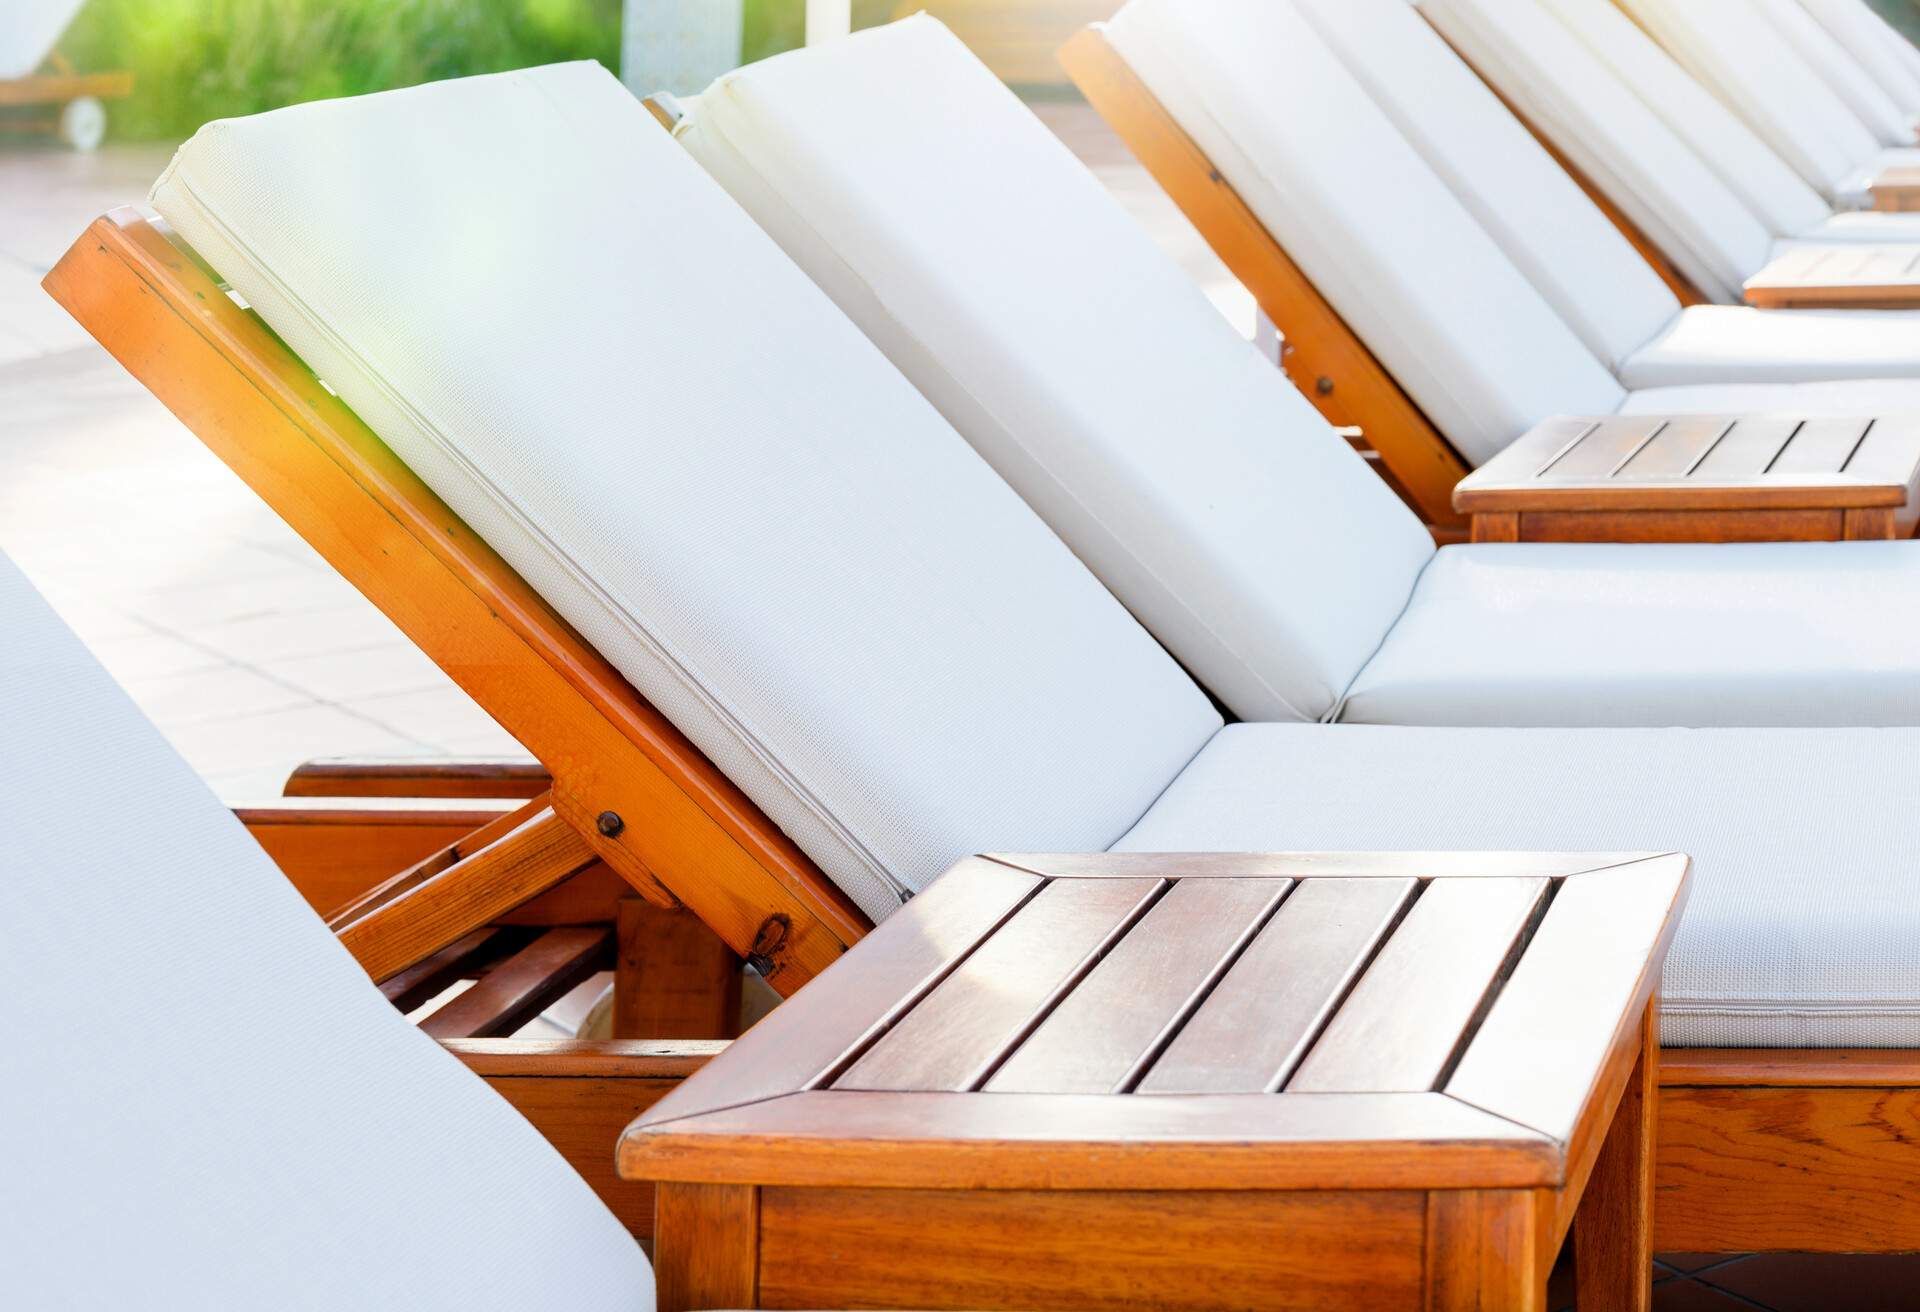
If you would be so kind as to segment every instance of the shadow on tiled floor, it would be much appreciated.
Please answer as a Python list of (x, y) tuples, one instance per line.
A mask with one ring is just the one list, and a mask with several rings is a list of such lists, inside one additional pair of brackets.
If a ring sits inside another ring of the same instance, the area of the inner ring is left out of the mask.
[[(1661, 1254), (1655, 1263), (1654, 1312), (1905, 1312), (1920, 1307), (1920, 1255), (1844, 1254), (1792, 1254), (1740, 1255)], [(1563, 1263), (1555, 1272), (1549, 1299), (1556, 1312), (1574, 1312), (1572, 1270)]]

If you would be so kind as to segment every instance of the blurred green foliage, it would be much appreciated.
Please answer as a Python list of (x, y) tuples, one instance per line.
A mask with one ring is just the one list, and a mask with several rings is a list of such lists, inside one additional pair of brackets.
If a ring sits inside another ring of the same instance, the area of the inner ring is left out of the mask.
[[(116, 139), (180, 140), (209, 119), (253, 113), (293, 103), (570, 59), (593, 58), (618, 72), (622, 0), (90, 0), (60, 44), (77, 65), (91, 69), (129, 68), (136, 73), (136, 94), (111, 110)], [(804, 0), (746, 0), (742, 37), (743, 62), (800, 45), (804, 31)], [(893, 6), (885, 0), (856, 0), (856, 15), (862, 23), (883, 19)]]

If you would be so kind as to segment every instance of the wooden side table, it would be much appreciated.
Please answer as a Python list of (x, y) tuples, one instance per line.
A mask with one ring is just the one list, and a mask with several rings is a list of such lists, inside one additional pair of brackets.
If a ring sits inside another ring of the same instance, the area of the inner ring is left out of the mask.
[(1908, 309), (1920, 307), (1920, 252), (1910, 245), (1845, 244), (1801, 246), (1773, 260), (1744, 284), (1744, 299), (1751, 305), (1764, 309), (1807, 308)]
[(1920, 415), (1858, 419), (1784, 415), (1710, 416), (1557, 417), (1542, 422), (1456, 486), (1454, 507), (1472, 516), (1472, 540), (1586, 542), (1804, 541), (1911, 537), (1920, 515)]
[(1909, 166), (1898, 166), (1882, 170), (1870, 183), (1869, 190), (1873, 210), (1886, 212), (1903, 212), (1920, 210), (1920, 168)]
[(1683, 855), (1387, 854), (1005, 856), (961, 863), (626, 1131), (618, 1153), (623, 1176), (659, 1182), (655, 1258), (662, 1309), (733, 1307), (1431, 1309), (1542, 1309), (1547, 1270), (1568, 1231), (1577, 1234), (1581, 1312), (1648, 1307), (1656, 986), (1688, 878)]

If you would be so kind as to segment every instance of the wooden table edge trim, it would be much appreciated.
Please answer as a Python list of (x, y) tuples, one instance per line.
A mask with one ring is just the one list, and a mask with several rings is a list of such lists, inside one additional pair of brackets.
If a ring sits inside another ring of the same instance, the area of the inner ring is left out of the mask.
[(1478, 473), (1456, 486), (1455, 507), (1464, 513), (1594, 510), (1641, 512), (1700, 510), (1808, 510), (1892, 507), (1906, 506), (1911, 491), (1909, 483), (1851, 477), (1843, 473), (1784, 476), (1795, 481), (1777, 484), (1740, 480), (1714, 481), (1607, 481), (1554, 483), (1518, 482), (1503, 475), (1475, 484)]
[[(1046, 879), (1141, 878), (1170, 862), (1193, 863), (1195, 868), (1178, 870), (1177, 879), (1232, 878), (1503, 878), (1524, 877), (1569, 878), (1684, 853), (1669, 849), (1574, 852), (1553, 849), (1489, 852), (1466, 849), (1427, 851), (1300, 850), (1288, 851), (1238, 852), (1215, 851), (1167, 852), (1047, 853), (995, 852), (978, 858)], [(1208, 863), (1218, 863), (1224, 868), (1208, 869)]]

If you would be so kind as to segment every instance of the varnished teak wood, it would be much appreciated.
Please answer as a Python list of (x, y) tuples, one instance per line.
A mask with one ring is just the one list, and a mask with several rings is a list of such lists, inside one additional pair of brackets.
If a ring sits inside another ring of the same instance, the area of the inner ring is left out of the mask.
[[(1646, 1247), (1653, 993), (1684, 891), (1684, 857), (1599, 856), (1440, 856), (1136, 855), (975, 859), (956, 868), (632, 1127), (620, 1144), (622, 1173), (662, 1182), (658, 1258), (664, 1308), (722, 1297), (745, 1306), (1033, 1307), (1539, 1308), (1554, 1252), (1571, 1227)], [(1183, 1030), (1213, 1025), (1206, 1047), (1230, 1041), (1203, 1008), (1245, 966), (1228, 1009), (1251, 1036), (1267, 1030), (1256, 989), (1265, 984), (1288, 1038), (1236, 1063), (1252, 1090), (1271, 1088), (1270, 1065), (1306, 1053), (1282, 1092), (1151, 1093), (1161, 1060), (1191, 1075)], [(1644, 1308), (1648, 1268), (1596, 1260), (1585, 1274), (1583, 1309)], [(1312, 986), (1290, 995), (1275, 947), (1331, 920), (1350, 960), (1306, 963)]]

